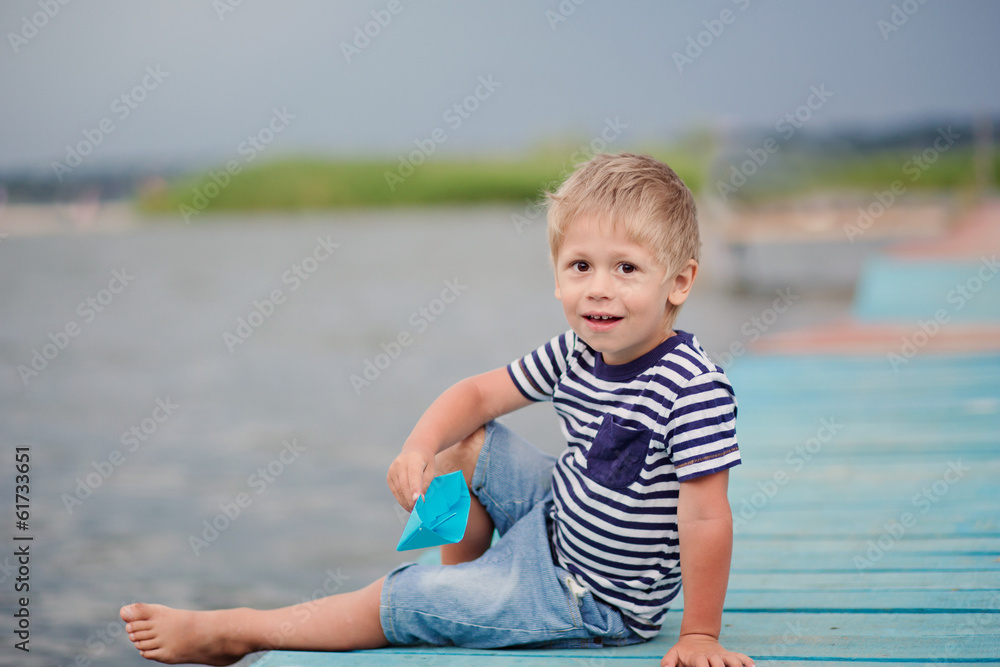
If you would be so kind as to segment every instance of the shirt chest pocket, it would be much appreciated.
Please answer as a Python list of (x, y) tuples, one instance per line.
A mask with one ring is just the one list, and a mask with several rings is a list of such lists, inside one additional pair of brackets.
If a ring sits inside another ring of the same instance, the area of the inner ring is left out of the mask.
[(587, 455), (587, 476), (602, 485), (611, 488), (623, 488), (634, 482), (638, 477), (642, 469), (653, 432), (647, 429), (637, 429), (624, 426), (611, 414), (606, 414), (594, 438)]

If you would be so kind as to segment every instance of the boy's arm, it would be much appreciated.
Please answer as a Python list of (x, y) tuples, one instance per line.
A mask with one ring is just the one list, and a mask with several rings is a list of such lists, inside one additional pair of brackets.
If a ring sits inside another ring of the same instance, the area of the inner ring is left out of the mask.
[(387, 480), (398, 502), (407, 510), (411, 509), (417, 497), (424, 493), (434, 476), (434, 456), (439, 452), (458, 443), (486, 422), (532, 403), (517, 389), (505, 366), (485, 373), (464, 379), (448, 389), (435, 400), (418, 421), (389, 470)]
[(732, 517), (727, 497), (728, 469), (680, 483), (678, 506), (678, 526), (684, 607), (679, 640), (664, 657), (660, 664), (664, 667), (718, 665), (720, 661), (728, 667), (753, 666), (753, 661), (745, 655), (726, 651), (718, 641), (721, 628), (722, 611), (728, 583), (732, 550)]

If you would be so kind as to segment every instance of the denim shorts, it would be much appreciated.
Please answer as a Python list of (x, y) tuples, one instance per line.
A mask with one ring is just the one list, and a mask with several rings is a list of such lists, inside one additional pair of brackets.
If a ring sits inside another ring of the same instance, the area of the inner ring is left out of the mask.
[(487, 425), (485, 441), (476, 464), (471, 490), (492, 518), (500, 537), (483, 556), (473, 561), (455, 565), (404, 564), (390, 572), (382, 585), (380, 615), (383, 632), (391, 644), (455, 645), (473, 648), (498, 648), (511, 646), (550, 647), (593, 647), (639, 643), (643, 640), (625, 625), (619, 610), (598, 600), (553, 562), (546, 520), (552, 505), (551, 480), (555, 459), (534, 447), (505, 427), (493, 421)]

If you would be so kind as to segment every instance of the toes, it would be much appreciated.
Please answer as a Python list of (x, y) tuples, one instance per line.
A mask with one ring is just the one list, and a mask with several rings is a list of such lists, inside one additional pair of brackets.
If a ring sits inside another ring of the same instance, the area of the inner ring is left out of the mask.
[(123, 606), (120, 611), (120, 616), (125, 623), (149, 619), (152, 615), (151, 610), (148, 605), (141, 603), (135, 603), (129, 605)]
[(169, 653), (161, 649), (149, 649), (145, 650), (140, 650), (140, 654), (143, 658), (167, 664), (177, 664), (177, 660), (172, 657)]
[(137, 643), (143, 641), (155, 639), (156, 635), (152, 630), (144, 630), (137, 632), (129, 632), (129, 638), (133, 643)]
[(126, 632), (131, 633), (144, 631), (152, 629), (153, 625), (150, 621), (136, 621), (126, 624)]
[(160, 648), (159, 644), (152, 639), (148, 638), (143, 640), (135, 641), (134, 642), (135, 647), (141, 652), (147, 653), (153, 650)]

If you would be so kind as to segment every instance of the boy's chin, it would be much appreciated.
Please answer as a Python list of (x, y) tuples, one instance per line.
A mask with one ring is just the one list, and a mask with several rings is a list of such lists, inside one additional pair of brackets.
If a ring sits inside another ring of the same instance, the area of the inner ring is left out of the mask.
[(574, 329), (577, 336), (587, 344), (593, 350), (600, 353), (606, 357), (610, 355), (613, 357), (620, 351), (618, 346), (611, 344), (607, 335), (601, 335), (588, 331), (582, 331)]
[(591, 331), (582, 325), (572, 327), (577, 336), (595, 351), (604, 352), (604, 348), (608, 348), (606, 340), (602, 340), (603, 337), (596, 335)]

